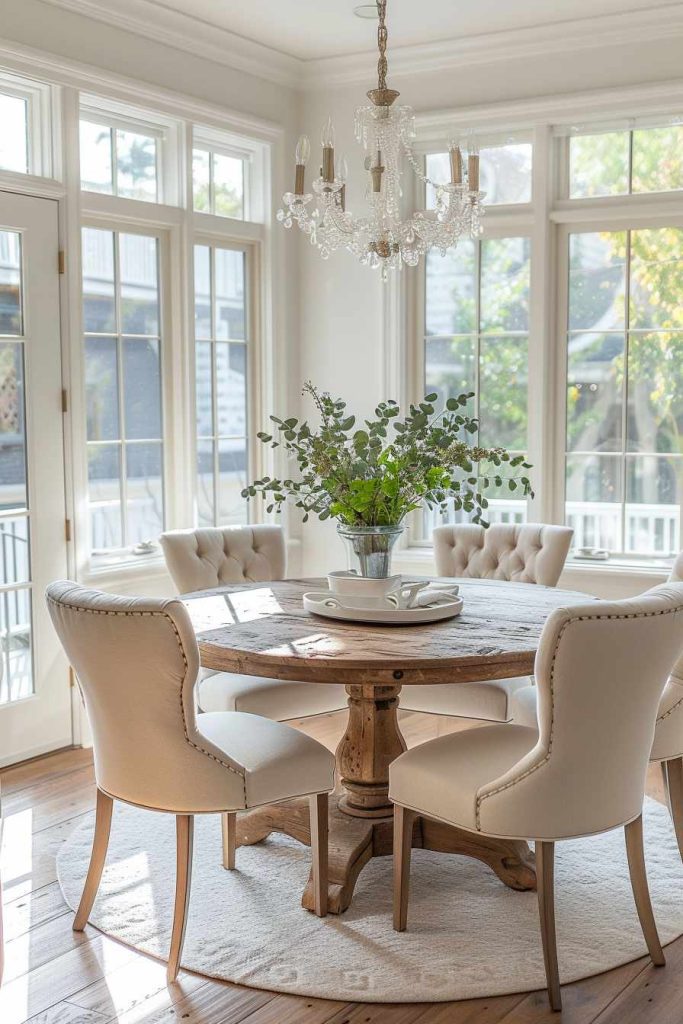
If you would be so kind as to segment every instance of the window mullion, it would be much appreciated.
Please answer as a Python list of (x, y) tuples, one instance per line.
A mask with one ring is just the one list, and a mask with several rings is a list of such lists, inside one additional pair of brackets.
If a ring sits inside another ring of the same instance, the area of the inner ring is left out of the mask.
[(628, 417), (629, 383), (628, 375), (629, 361), (630, 331), (631, 256), (632, 231), (628, 229), (626, 236), (625, 294), (624, 303), (624, 323), (625, 327), (624, 344), (624, 359), (621, 427), (622, 437), (621, 474), (622, 472), (621, 531), (622, 535), (621, 544), (622, 554), (627, 551), (626, 517), (628, 462), (627, 458), (628, 442)]
[(119, 494), (120, 492), (121, 531), (122, 547), (127, 549), (128, 543), (127, 474), (127, 454), (125, 440), (126, 433), (124, 391), (124, 374), (122, 350), (120, 288), (121, 284), (121, 276), (119, 232), (112, 232), (114, 249), (114, 293), (118, 395), (119, 437), (119, 444), (120, 456), (119, 463), (120, 481)]

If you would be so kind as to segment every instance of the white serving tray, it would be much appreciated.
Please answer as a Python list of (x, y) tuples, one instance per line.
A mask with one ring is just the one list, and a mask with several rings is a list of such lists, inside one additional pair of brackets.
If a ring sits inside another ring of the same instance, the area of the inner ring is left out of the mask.
[(391, 625), (407, 625), (442, 621), (456, 616), (461, 612), (464, 602), (462, 597), (454, 597), (452, 601), (430, 606), (405, 609), (381, 608), (365, 609), (340, 606), (329, 591), (310, 592), (303, 595), (303, 608), (310, 613), (337, 620)]

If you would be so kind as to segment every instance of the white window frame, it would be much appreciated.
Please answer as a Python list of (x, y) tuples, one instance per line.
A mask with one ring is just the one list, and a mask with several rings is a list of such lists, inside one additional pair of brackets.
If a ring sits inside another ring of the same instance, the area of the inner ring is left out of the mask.
[(6, 71), (0, 69), (0, 93), (13, 96), (26, 102), (27, 118), (27, 156), (28, 168), (26, 173), (20, 172), (2, 171), (2, 175), (11, 177), (23, 192), (20, 183), (28, 178), (57, 178), (61, 169), (55, 142), (55, 133), (59, 131), (59, 99), (56, 88), (52, 85)]
[[(532, 203), (488, 208), (484, 224), (484, 235), (528, 233), (531, 239), (531, 278), (529, 360), (529, 457), (535, 497), (528, 500), (527, 521), (564, 523), (565, 469), (567, 294), (562, 275), (563, 241), (568, 230), (610, 229), (682, 225), (681, 192), (642, 193), (582, 199), (568, 199), (568, 135), (577, 128), (570, 120), (576, 110), (583, 110), (580, 132), (660, 126), (680, 120), (670, 113), (681, 108), (683, 86), (674, 84), (515, 103), (463, 112), (417, 114), (417, 152), (443, 152), (444, 140), (466, 134), (474, 123), (481, 125), (484, 145), (496, 132), (512, 137), (529, 130), (533, 136)], [(384, 298), (384, 323), (385, 391), (403, 402), (421, 399), (424, 358), (423, 349), (424, 265), (415, 272), (404, 272), (402, 281), (391, 279)], [(570, 558), (563, 579), (583, 589), (621, 588), (624, 593), (634, 593), (667, 577), (670, 563), (629, 556), (600, 564)], [(433, 567), (432, 544), (421, 535), (420, 513), (414, 513), (409, 538), (398, 555), (397, 566), (414, 571)], [(422, 203), (417, 187), (407, 202)]]

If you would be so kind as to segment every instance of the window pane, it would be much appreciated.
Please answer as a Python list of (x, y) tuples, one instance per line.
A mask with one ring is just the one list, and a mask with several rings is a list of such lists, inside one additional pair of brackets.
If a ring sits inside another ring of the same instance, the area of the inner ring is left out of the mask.
[(131, 131), (116, 129), (117, 171), (117, 195), (133, 199), (152, 201), (157, 201), (157, 143), (154, 137)]
[(0, 595), (0, 645), (2, 650), (3, 668), (0, 684), (0, 705), (32, 696), (33, 690), (32, 652), (31, 633), (31, 592), (26, 588), (8, 591)]
[(161, 390), (159, 344), (157, 340), (125, 339), (123, 343), (124, 409), (125, 419), (125, 437), (129, 439), (162, 439), (161, 407)]
[(570, 197), (575, 198), (609, 195), (626, 194), (629, 190), (629, 156), (630, 140), (628, 131), (591, 135), (575, 136), (570, 139)]
[(214, 441), (202, 440), (197, 443), (197, 480), (198, 526), (211, 526), (215, 525), (214, 506)]
[(126, 444), (127, 480), (127, 539), (130, 546), (146, 541), (156, 541), (163, 528), (162, 444), (144, 444)]
[(245, 339), (244, 251), (216, 248), (214, 250), (216, 299), (215, 320), (216, 339)]
[(207, 151), (194, 148), (193, 153), (193, 201), (194, 209), (199, 212), (210, 212), (210, 157)]
[(214, 212), (217, 215), (227, 216), (240, 219), (244, 217), (244, 160), (215, 153), (212, 154), (213, 164)]
[(0, 94), (0, 123), (2, 127), (0, 134), (0, 169), (22, 173), (29, 173), (28, 146), (28, 115), (27, 102), (24, 98)]
[(622, 451), (622, 408), (623, 397), (625, 338), (623, 334), (599, 334), (583, 332), (570, 334), (568, 346), (567, 446), (570, 451), (597, 452)]
[(619, 455), (571, 455), (567, 457), (566, 482), (566, 522), (575, 530), (573, 544), (575, 548), (604, 548), (614, 551), (622, 551), (621, 525), (623, 490), (622, 460)]
[(119, 244), (121, 305), (121, 333), (132, 334), (159, 335), (159, 306), (157, 252), (157, 241), (155, 237), (133, 234), (119, 234)]
[(676, 125), (656, 129), (638, 130), (633, 131), (632, 182), (633, 193), (678, 190), (683, 189), (683, 126)]
[(578, 233), (570, 235), (569, 324), (570, 329), (590, 329), (601, 332), (625, 327), (625, 281), (627, 236), (625, 232), (603, 232), (598, 233)]
[(490, 205), (526, 203), (531, 202), (532, 170), (532, 143), (521, 143), (490, 147), (482, 147), (480, 151), (480, 187), (486, 193), (485, 204)]
[(630, 327), (635, 328), (683, 328), (683, 230), (675, 228), (636, 230), (631, 233)]
[(247, 522), (247, 507), (246, 502), (241, 496), (241, 491), (246, 485), (247, 450), (245, 440), (224, 440), (219, 442), (218, 456), (219, 460), (219, 491), (218, 500), (219, 504), (218, 517), (219, 525), (243, 524)]
[(434, 250), (430, 250), (426, 257), (426, 306), (425, 310), (426, 330), (427, 335), (464, 334), (474, 332), (476, 328), (476, 254), (474, 242), (466, 240), (461, 242), (444, 257)]
[(194, 248), (194, 277), (195, 299), (195, 338), (210, 339), (212, 335), (211, 310), (211, 268), (210, 247), (197, 245)]
[(196, 423), (197, 435), (201, 437), (209, 437), (214, 434), (213, 419), (212, 358), (212, 344), (208, 342), (197, 342), (195, 346), (196, 400)]
[(85, 349), (87, 431), (88, 441), (114, 440), (120, 438), (118, 399), (118, 378), (116, 338), (86, 338)]
[(115, 332), (116, 326), (114, 268), (114, 232), (86, 227), (82, 231), (83, 310), (84, 328), (86, 332), (101, 333)]
[[(430, 338), (426, 340), (425, 361), (426, 391), (438, 393), (437, 407), (444, 407), (447, 398), (474, 391), (476, 379), (476, 338), (471, 336), (447, 338)], [(474, 416), (474, 403), (471, 399), (465, 412)]]
[(651, 554), (669, 556), (677, 554), (681, 548), (680, 529), (680, 508), (683, 497), (683, 458), (659, 457), (652, 455), (640, 456), (628, 456), (626, 462), (626, 537), (625, 550), (643, 555)]
[[(480, 150), (480, 187), (486, 194), (485, 203), (490, 206), (495, 205), (527, 203), (531, 201), (532, 174), (532, 143), (510, 143), (505, 145), (483, 146)], [(450, 181), (450, 163), (448, 152), (428, 154), (426, 158), (426, 169), (427, 177), (439, 185)], [(435, 206), (435, 189), (431, 186), (427, 186), (426, 207), (432, 210)]]
[(481, 331), (499, 332), (528, 330), (528, 310), (530, 271), (529, 240), (524, 238), (485, 239), (481, 246)]
[[(630, 335), (628, 358), (629, 400), (628, 405), (628, 447), (630, 451), (683, 453), (683, 332), (659, 332)], [(683, 279), (680, 287), (683, 296)]]
[(29, 582), (30, 570), (28, 517), (12, 518), (0, 519), (0, 584), (5, 585), (17, 583)]
[(93, 552), (122, 547), (120, 487), (120, 449), (118, 445), (88, 445), (89, 510), (90, 514), (90, 545)]
[(1, 230), (0, 235), (0, 335), (19, 335), (23, 334), (22, 315), (21, 276), (21, 235), (16, 232)]
[(22, 343), (0, 343), (0, 509), (25, 508), (28, 503), (26, 480), (25, 397), (24, 391), (23, 350)]
[(482, 338), (480, 353), (480, 443), (484, 446), (503, 446), (512, 450), (525, 451), (527, 444), (528, 343), (526, 337)]
[(247, 432), (246, 427), (246, 347), (243, 343), (228, 343), (218, 342), (215, 346), (218, 432), (219, 436), (245, 436)]
[(100, 125), (84, 120), (80, 120), (80, 153), (81, 187), (86, 190), (110, 194), (114, 192), (113, 181), (112, 158), (112, 131), (108, 126)]

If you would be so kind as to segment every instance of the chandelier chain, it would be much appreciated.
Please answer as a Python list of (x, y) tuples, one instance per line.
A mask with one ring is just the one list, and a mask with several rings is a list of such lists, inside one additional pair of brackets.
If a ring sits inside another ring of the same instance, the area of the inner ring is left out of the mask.
[(379, 21), (377, 40), (378, 40), (379, 57), (378, 66), (378, 88), (384, 91), (387, 87), (387, 73), (388, 65), (386, 56), (386, 52), (388, 37), (388, 33), (385, 22), (386, 14), (387, 0), (377, 0), (377, 5)]

